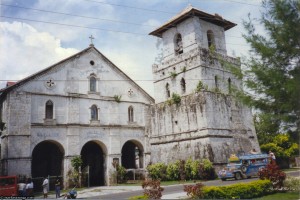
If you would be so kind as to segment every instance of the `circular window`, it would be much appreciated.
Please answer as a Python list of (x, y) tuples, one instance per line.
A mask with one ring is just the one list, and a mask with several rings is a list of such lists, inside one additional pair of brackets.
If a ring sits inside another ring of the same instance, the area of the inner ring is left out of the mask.
[(90, 63), (92, 65), (94, 65), (95, 64), (93, 60), (91, 60)]
[(53, 79), (54, 78), (49, 78), (49, 79), (45, 81), (45, 86), (49, 89), (50, 89), (54, 88), (56, 84)]

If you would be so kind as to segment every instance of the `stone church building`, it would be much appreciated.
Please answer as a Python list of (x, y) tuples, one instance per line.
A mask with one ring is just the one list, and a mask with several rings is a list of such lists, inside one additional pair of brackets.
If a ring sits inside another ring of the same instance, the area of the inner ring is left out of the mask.
[(226, 55), (225, 31), (236, 25), (216, 14), (212, 15), (189, 6), (169, 21), (149, 34), (163, 39), (163, 58), (161, 64), (153, 65), (154, 85), (154, 99), (92, 45), (78, 53), (1, 90), (0, 96), (1, 160), (1, 175), (23, 174), (34, 177), (39, 177), (49, 175), (66, 177), (71, 165), (71, 159), (75, 156), (81, 155), (83, 162), (82, 168), (89, 166), (91, 185), (110, 185), (111, 175), (115, 170), (112, 163), (118, 163), (128, 169), (145, 168), (150, 163), (169, 162), (190, 157), (194, 159), (209, 158), (216, 166), (224, 164), (231, 153), (249, 152), (252, 148), (259, 149), (250, 110), (231, 96), (231, 89), (243, 87), (241, 81), (237, 79), (222, 64), (221, 59), (240, 67), (240, 60)]

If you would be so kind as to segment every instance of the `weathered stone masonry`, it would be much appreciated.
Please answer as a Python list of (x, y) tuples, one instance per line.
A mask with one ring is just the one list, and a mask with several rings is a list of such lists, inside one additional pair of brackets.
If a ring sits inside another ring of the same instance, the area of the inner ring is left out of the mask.
[[(153, 65), (154, 87), (154, 99), (150, 96), (92, 45), (86, 49), (23, 80), (10, 87), (0, 90), (0, 122), (5, 124), (1, 134), (1, 175), (23, 174), (29, 176), (61, 175), (66, 178), (71, 166), (71, 160), (74, 156), (81, 155), (84, 161), (83, 168), (90, 167), (92, 185), (110, 185), (115, 171), (113, 164), (117, 162), (127, 168), (144, 168), (151, 162), (172, 162), (179, 159), (195, 159), (208, 158), (217, 166), (226, 163), (228, 156), (233, 153), (247, 152), (254, 148), (259, 152), (259, 147), (250, 110), (231, 96), (231, 87), (242, 89), (242, 83), (217, 59), (221, 58), (236, 66), (240, 66), (240, 60), (226, 55), (225, 31), (236, 25), (217, 15), (211, 15), (189, 6), (176, 16), (149, 34), (162, 38), (163, 44), (163, 63)], [(171, 103), (173, 93), (181, 97), (181, 103)], [(196, 90), (198, 83), (202, 83), (202, 88)], [(209, 49), (215, 49), (213, 55)]]

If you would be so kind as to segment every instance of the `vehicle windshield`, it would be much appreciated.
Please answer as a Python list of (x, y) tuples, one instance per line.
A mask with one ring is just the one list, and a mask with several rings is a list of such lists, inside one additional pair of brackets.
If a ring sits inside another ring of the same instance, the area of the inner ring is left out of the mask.
[(13, 177), (9, 178), (0, 178), (0, 186), (5, 186), (14, 185), (15, 183), (15, 178)]

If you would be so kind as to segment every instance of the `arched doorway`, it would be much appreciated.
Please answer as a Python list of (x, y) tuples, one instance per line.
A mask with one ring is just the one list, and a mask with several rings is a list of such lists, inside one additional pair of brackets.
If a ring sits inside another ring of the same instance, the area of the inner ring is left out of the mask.
[[(89, 176), (86, 181), (89, 181), (89, 185), (92, 186), (97, 186), (104, 185), (105, 181), (103, 180), (105, 179), (104, 172), (104, 167), (105, 159), (103, 150), (99, 144), (93, 141), (91, 141), (86, 143), (83, 147), (81, 151), (81, 157), (83, 162), (82, 167), (82, 171), (87, 171), (89, 172)], [(84, 183), (87, 184), (87, 183), (88, 182)]]
[(61, 176), (63, 173), (63, 166), (64, 150), (62, 146), (57, 142), (53, 141), (44, 141), (36, 145), (37, 146), (33, 149), (32, 156), (32, 166), (31, 170), (32, 174), (32, 177), (44, 177), (49, 175), (52, 176)]
[(134, 140), (130, 140), (125, 143), (122, 148), (122, 156), (121, 158), (122, 166), (126, 168), (127, 169), (132, 169), (143, 168), (143, 154), (144, 152), (143, 147), (140, 142)]

